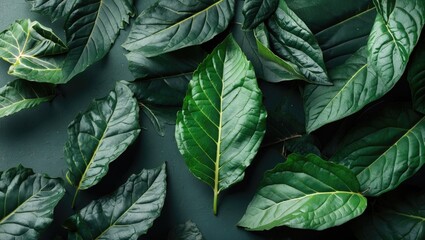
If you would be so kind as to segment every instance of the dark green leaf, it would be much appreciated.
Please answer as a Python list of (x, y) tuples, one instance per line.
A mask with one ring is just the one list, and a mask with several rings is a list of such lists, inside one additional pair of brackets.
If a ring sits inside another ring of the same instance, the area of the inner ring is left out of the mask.
[(65, 59), (63, 70), (65, 80), (69, 80), (77, 74), (83, 71), (89, 66), (103, 58), (109, 51), (117, 37), (120, 29), (124, 28), (125, 24), (129, 22), (129, 16), (132, 16), (134, 11), (133, 0), (67, 0), (75, 2), (68, 17), (65, 22), (65, 27), (69, 48), (69, 52)]
[(62, 63), (57, 63), (51, 56), (63, 53), (67, 51), (66, 45), (53, 33), (51, 29), (43, 26), (36, 21), (32, 21), (28, 20), (19, 20), (14, 23), (6, 30), (0, 33), (0, 58), (12, 64), (8, 72), (11, 75), (28, 80), (38, 82), (59, 83), (63, 83), (62, 74)]
[(203, 1), (193, 0), (178, 1), (160, 0), (149, 8), (144, 11), (138, 16), (127, 40), (122, 46), (129, 51), (137, 51), (148, 57), (155, 56), (182, 48), (203, 43), (211, 39), (216, 35), (226, 29), (230, 22), (234, 14), (234, 10), (235, 0), (207, 0)]
[(185, 223), (180, 225), (171, 232), (168, 237), (168, 240), (204, 240), (200, 231), (196, 225), (196, 224), (189, 220)]
[(320, 150), (316, 145), (315, 139), (310, 135), (302, 135), (300, 136), (291, 138), (284, 141), (284, 154), (285, 156), (287, 152), (292, 153), (297, 153), (302, 155), (306, 155), (310, 153), (320, 156), (321, 154)]
[(380, 98), (394, 86), (403, 74), (405, 68), (410, 55), (418, 40), (424, 24), (425, 18), (425, 1), (397, 0), (393, 8), (385, 16), (379, 11), (376, 18), (375, 23), (368, 41), (368, 47), (360, 50), (344, 64), (334, 70), (330, 74), (334, 86), (328, 87), (310, 85), (306, 87), (304, 95), (307, 127), (307, 131), (311, 132), (326, 124), (346, 117), (360, 110), (367, 104)]
[(13, 114), (20, 111), (24, 109), (35, 107), (41, 103), (51, 100), (55, 95), (55, 88), (53, 84), (36, 83), (23, 80), (19, 79), (12, 82), (6, 85), (0, 89), (0, 118)]
[(272, 51), (276, 53), (280, 58), (286, 59), (296, 64), (301, 72), (308, 81), (319, 84), (331, 84), (328, 79), (326, 68), (323, 59), (323, 55), (315, 37), (302, 20), (290, 9), (288, 7), (284, 0), (281, 0), (276, 11), (266, 23), (266, 26), (270, 35), (270, 43)]
[(152, 124), (156, 132), (161, 136), (165, 136), (165, 125), (174, 125), (176, 122), (176, 115), (180, 107), (164, 106), (153, 105), (140, 103), (142, 112), (146, 115)]
[(160, 215), (165, 200), (166, 192), (166, 170), (165, 163), (162, 167), (151, 170), (143, 170), (139, 174), (130, 176), (127, 182), (116, 191), (108, 196), (92, 202), (72, 216), (66, 221), (65, 226), (69, 231), (68, 239), (73, 240), (101, 240), (136, 240), (141, 235), (146, 233), (149, 228), (153, 225), (153, 221)]
[(0, 239), (5, 240), (28, 239), (38, 239), (40, 233), (44, 231), (53, 220), (53, 211), (55, 207), (65, 194), (65, 189), (61, 186), (62, 181), (57, 179), (53, 179), (41, 174), (35, 174), (31, 169), (27, 169), (19, 165), (18, 167), (10, 169), (4, 172), (0, 172)]
[(367, 240), (371, 239), (378, 240), (397, 240), (401, 239), (406, 240), (417, 240), (425, 238), (425, 195), (423, 192), (401, 191), (397, 191), (390, 195), (386, 195), (373, 204), (371, 209), (368, 209), (364, 215), (354, 221), (353, 228), (355, 234), (359, 240)]
[(72, 8), (76, 1), (74, 0), (27, 0), (25, 1), (29, 2), (32, 6), (31, 10), (50, 17), (52, 21), (56, 21), (60, 18), (67, 16), (70, 12)]
[(183, 108), (177, 115), (176, 138), (179, 149), (192, 173), (198, 178), (213, 188), (214, 194), (214, 213), (216, 213), (217, 205), (217, 198), (219, 193), (233, 184), (243, 179), (245, 169), (251, 162), (257, 151), (264, 136), (265, 128), (266, 112), (262, 104), (262, 94), (257, 85), (253, 68), (233, 38), (229, 36), (224, 42), (217, 46), (211, 54), (203, 61), (195, 72), (184, 101)]
[(396, 188), (399, 184), (407, 179), (417, 172), (425, 162), (425, 117), (421, 116), (411, 109), (408, 104), (392, 104), (386, 108), (373, 114), (369, 114), (359, 121), (357, 125), (353, 126), (342, 141), (338, 151), (330, 160), (346, 166), (355, 173), (360, 183), (362, 192), (368, 196), (376, 196)]
[(362, 214), (367, 205), (367, 199), (359, 193), (359, 184), (355, 176), (351, 171), (344, 167), (333, 163), (324, 161), (315, 155), (311, 154), (304, 157), (297, 154), (291, 154), (285, 163), (277, 165), (273, 170), (267, 172), (260, 185), (260, 188), (254, 198), (251, 202), (245, 214), (238, 224), (250, 230), (267, 230), (277, 226), (285, 225), (293, 228), (297, 228), (321, 230), (342, 224)]
[(425, 56), (425, 35), (423, 32), (417, 47), (412, 55), (412, 59), (409, 63), (407, 79), (409, 83), (412, 94), (413, 103), (415, 110), (425, 114), (425, 60), (424, 62)]
[(106, 97), (95, 101), (89, 106), (87, 111), (79, 114), (73, 122), (68, 126), (68, 140), (65, 146), (65, 154), (66, 160), (69, 166), (66, 176), (70, 184), (76, 187), (77, 195), (78, 191), (87, 189), (98, 183), (106, 174), (108, 170), (108, 165), (124, 152), (127, 147), (134, 141), (140, 132), (139, 121), (139, 110), (137, 102), (129, 88), (124, 84), (119, 82), (111, 93)]
[(246, 29), (253, 29), (272, 15), (278, 6), (279, 2), (279, 0), (245, 0), (243, 7), (244, 21), (243, 28)]

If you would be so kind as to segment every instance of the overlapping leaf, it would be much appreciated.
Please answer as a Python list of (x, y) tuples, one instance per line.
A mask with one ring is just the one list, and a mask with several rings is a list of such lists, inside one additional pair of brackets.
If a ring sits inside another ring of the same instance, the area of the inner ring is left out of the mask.
[(398, 191), (377, 200), (370, 210), (366, 211), (366, 214), (357, 219), (352, 226), (355, 234), (359, 240), (367, 240), (371, 239), (378, 240), (397, 240), (401, 239), (408, 240), (416, 240), (425, 238), (425, 195), (423, 192), (402, 191)]
[(279, 3), (279, 0), (246, 0), (243, 5), (244, 23), (243, 25), (244, 29), (253, 29), (273, 14), (277, 7)]
[(425, 60), (424, 62), (425, 56), (425, 35), (423, 32), (419, 43), (412, 56), (412, 58), (409, 63), (407, 79), (409, 83), (412, 95), (413, 104), (415, 109), (416, 110), (424, 114), (425, 114)]
[(305, 90), (305, 105), (307, 129), (310, 132), (328, 123), (341, 119), (354, 113), (361, 109), (367, 104), (381, 97), (390, 90), (401, 77), (411, 53), (418, 40), (425, 21), (425, 2), (421, 1), (401, 0), (375, 2), (379, 10), (388, 4), (388, 11), (379, 11), (369, 38), (367, 48), (360, 50), (344, 64), (334, 70), (330, 75), (334, 86), (328, 87), (308, 85)]
[(32, 6), (31, 10), (50, 17), (52, 21), (55, 21), (63, 17), (65, 17), (70, 13), (72, 8), (76, 1), (74, 0), (27, 0), (25, 1), (29, 2)]
[(167, 239), (170, 240), (204, 240), (204, 239), (201, 233), (196, 224), (189, 220), (185, 223), (178, 226), (170, 233)]
[(257, 85), (252, 65), (248, 61), (233, 38), (229, 36), (224, 42), (217, 46), (211, 54), (203, 61), (195, 72), (193, 78), (189, 84), (189, 88), (183, 104), (183, 108), (177, 115), (176, 138), (179, 149), (192, 173), (198, 178), (213, 188), (214, 194), (214, 213), (217, 209), (217, 198), (219, 193), (233, 184), (243, 179), (245, 169), (251, 162), (257, 151), (265, 132), (266, 113), (262, 103), (262, 95)]
[(410, 108), (408, 104), (393, 104), (385, 109), (363, 118), (358, 125), (352, 127), (343, 140), (337, 152), (331, 159), (331, 160), (344, 165), (350, 169), (355, 173), (365, 195), (372, 196), (376, 196), (391, 190), (397, 187), (401, 183), (417, 172), (425, 162), (425, 117), (416, 113)]
[(134, 141), (140, 132), (138, 104), (131, 91), (127, 86), (119, 82), (111, 93), (106, 97), (95, 101), (91, 104), (86, 112), (79, 114), (73, 122), (68, 126), (68, 140), (65, 146), (65, 156), (69, 167), (66, 176), (70, 184), (76, 187), (76, 197), (79, 190), (87, 189), (98, 183), (106, 174), (108, 170), (108, 165), (124, 152), (127, 147)]
[(235, 0), (205, 0), (201, 1), (195, 0), (174, 1), (164, 0), (160, 0), (149, 8), (145, 10), (138, 16), (126, 42), (122, 46), (129, 51), (137, 51), (148, 57), (155, 56), (182, 48), (203, 43), (211, 39), (216, 35), (226, 29), (230, 22), (234, 14), (234, 10)]
[(130, 176), (127, 182), (109, 196), (100, 199), (92, 202), (72, 216), (66, 221), (65, 226), (69, 230), (68, 239), (72, 240), (76, 239), (81, 240), (107, 240), (111, 239), (118, 240), (136, 240), (141, 235), (146, 233), (149, 228), (153, 225), (153, 221), (160, 215), (165, 200), (166, 192), (166, 170), (165, 163), (162, 167), (151, 170), (143, 170), (139, 174)]
[(62, 73), (62, 62), (54, 60), (51, 56), (63, 53), (67, 51), (66, 45), (53, 33), (51, 29), (45, 27), (36, 21), (32, 21), (28, 20), (19, 20), (14, 23), (7, 29), (0, 34), (0, 58), (12, 64), (8, 72), (11, 75), (28, 80), (38, 82), (59, 83), (63, 82)]
[(4, 240), (27, 239), (38, 239), (40, 233), (44, 231), (53, 220), (53, 211), (55, 207), (65, 194), (65, 191), (61, 184), (61, 180), (49, 178), (47, 175), (36, 174), (30, 169), (19, 166), (0, 173), (0, 239)]
[(310, 154), (305, 157), (297, 154), (291, 154), (288, 158), (286, 162), (277, 166), (272, 170), (266, 173), (258, 191), (251, 202), (245, 214), (238, 224), (250, 230), (265, 230), (284, 225), (295, 228), (312, 229), (320, 230), (339, 225), (362, 214), (367, 205), (367, 200), (359, 192), (360, 188), (355, 176), (351, 171), (344, 167), (330, 162), (327, 162), (314, 155)]
[(55, 95), (55, 88), (53, 84), (36, 83), (23, 80), (19, 79), (12, 82), (6, 85), (0, 89), (0, 117), (4, 117), (15, 113), (28, 108), (34, 107), (44, 102), (51, 100)]

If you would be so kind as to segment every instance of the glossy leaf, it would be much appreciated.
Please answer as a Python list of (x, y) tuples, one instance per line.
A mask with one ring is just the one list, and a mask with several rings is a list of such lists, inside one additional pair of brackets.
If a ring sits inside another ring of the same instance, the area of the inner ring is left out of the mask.
[(234, 14), (234, 0), (207, 0), (203, 1), (193, 0), (176, 1), (160, 0), (141, 13), (136, 20), (134, 24), (127, 40), (122, 46), (129, 51), (137, 51), (148, 57), (155, 56), (189, 46), (198, 45), (211, 39), (219, 33), (225, 30), (229, 24)]
[(392, 104), (385, 109), (363, 118), (357, 125), (353, 126), (342, 141), (338, 151), (330, 160), (346, 166), (355, 173), (360, 183), (362, 192), (368, 196), (376, 196), (391, 190), (397, 187), (401, 183), (416, 173), (422, 166), (425, 162), (425, 117), (416, 113), (410, 108), (408, 104)]
[(65, 227), (69, 230), (68, 239), (73, 240), (89, 240), (100, 239), (107, 240), (111, 239), (118, 240), (136, 240), (141, 235), (146, 233), (148, 229), (152, 226), (154, 221), (160, 214), (165, 201), (166, 191), (166, 170), (165, 163), (162, 167), (151, 170), (143, 170), (139, 174), (130, 176), (127, 182), (110, 195), (97, 200), (93, 201), (68, 219), (65, 223)]
[(69, 80), (77, 74), (83, 71), (89, 66), (103, 58), (109, 51), (118, 36), (120, 29), (124, 28), (125, 24), (129, 22), (129, 18), (134, 14), (133, 0), (68, 0), (75, 1), (70, 13), (65, 22), (66, 35), (68, 40), (69, 52), (66, 56), (63, 69), (65, 79)]
[(320, 230), (339, 225), (344, 223), (362, 214), (367, 205), (367, 200), (359, 192), (359, 184), (354, 175), (351, 171), (344, 167), (330, 162), (327, 162), (312, 154), (305, 157), (297, 154), (291, 154), (288, 158), (285, 163), (277, 165), (274, 169), (266, 173), (261, 183), (258, 191), (249, 205), (245, 214), (238, 224), (240, 226), (252, 230), (267, 230), (275, 227), (284, 225), (294, 228), (311, 229)]
[(63, 17), (66, 17), (70, 12), (72, 8), (76, 1), (74, 0), (25, 0), (32, 5), (32, 6), (31, 10), (50, 17), (52, 21), (55, 21)]
[(0, 89), (0, 118), (10, 115), (25, 109), (34, 107), (44, 102), (50, 101), (55, 95), (55, 88), (53, 84), (36, 83), (23, 80), (19, 79), (9, 83)]
[(195, 72), (184, 101), (182, 110), (177, 114), (176, 137), (178, 147), (192, 173), (198, 178), (211, 186), (214, 192), (214, 214), (217, 210), (217, 199), (220, 192), (235, 183), (243, 179), (245, 169), (251, 162), (257, 151), (264, 136), (265, 128), (266, 112), (262, 104), (262, 95), (257, 85), (253, 68), (233, 38), (229, 35), (224, 42), (217, 46), (211, 54), (203, 61)]
[(27, 239), (37, 239), (53, 220), (53, 211), (55, 207), (65, 194), (65, 190), (61, 184), (62, 180), (49, 178), (48, 176), (40, 174), (36, 174), (30, 169), (25, 168), (20, 165), (16, 168), (12, 168), (4, 172), (0, 172), (0, 239), (4, 240)]
[(378, 200), (366, 214), (357, 219), (352, 224), (354, 233), (359, 240), (366, 240), (370, 239), (383, 240), (400, 240), (398, 239), (410, 240), (425, 239), (425, 195), (423, 192), (401, 191), (396, 191), (390, 195), (386, 195)]
[(204, 239), (200, 231), (196, 225), (196, 224), (189, 220), (185, 223), (180, 225), (172, 231), (169, 235), (167, 239), (170, 240), (204, 240)]
[(412, 56), (412, 58), (409, 63), (407, 79), (409, 83), (412, 95), (413, 104), (415, 109), (416, 110), (424, 114), (425, 114), (425, 60), (424, 62), (425, 56), (425, 34), (423, 33), (420, 41)]
[(270, 36), (270, 43), (272, 51), (281, 58), (286, 59), (296, 64), (301, 72), (308, 81), (320, 84), (330, 85), (325, 65), (323, 59), (323, 54), (313, 34), (299, 17), (289, 8), (284, 0), (280, 0), (279, 5), (276, 11), (266, 23), (266, 26)]
[[(360, 50), (344, 64), (334, 70), (330, 75), (334, 86), (329, 87), (315, 86), (307, 86), (305, 90), (305, 105), (307, 128), (309, 133), (326, 124), (346, 117), (358, 111), (369, 103), (378, 99), (390, 90), (395, 85), (402, 75), (405, 69), (411, 53), (419, 38), (425, 19), (425, 2), (421, 1), (399, 0), (389, 1), (395, 4), (384, 16), (382, 12), (378, 12), (371, 34), (369, 37), (367, 48)], [(382, 1), (383, 6), (387, 4), (387, 1)]]
[(65, 145), (65, 156), (69, 167), (66, 176), (69, 183), (76, 188), (75, 198), (79, 190), (85, 190), (95, 185), (105, 176), (108, 171), (108, 165), (122, 154), (132, 142), (134, 142), (140, 131), (139, 122), (139, 110), (137, 102), (129, 88), (125, 84), (118, 82), (114, 90), (106, 97), (96, 100), (92, 103), (84, 113), (80, 113), (68, 127), (68, 139)]
[(56, 62), (51, 56), (63, 53), (67, 51), (66, 45), (54, 34), (50, 28), (46, 28), (36, 21), (32, 21), (28, 20), (19, 20), (14, 23), (6, 30), (0, 33), (0, 58), (12, 64), (9, 69), (8, 74), (31, 81), (54, 83), (62, 83), (62, 75), (61, 62)]
[(279, 2), (279, 0), (247, 0), (244, 2), (243, 9), (244, 19), (243, 28), (246, 29), (253, 29), (272, 15), (278, 6)]

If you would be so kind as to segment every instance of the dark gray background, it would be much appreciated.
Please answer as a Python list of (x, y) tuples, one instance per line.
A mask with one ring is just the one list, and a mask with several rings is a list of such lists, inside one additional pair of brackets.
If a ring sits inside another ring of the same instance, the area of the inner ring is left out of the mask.
[[(178, 151), (174, 138), (174, 126), (168, 126), (165, 137), (158, 136), (144, 115), (141, 120), (144, 129), (136, 142), (118, 159), (111, 166), (108, 175), (94, 188), (80, 192), (77, 206), (78, 210), (90, 201), (98, 198), (112, 191), (125, 182), (129, 175), (140, 172), (142, 168), (152, 168), (160, 166), (165, 160), (168, 164), (168, 189), (166, 201), (161, 217), (155, 221), (154, 226), (143, 239), (166, 239), (169, 230), (174, 226), (190, 219), (197, 224), (207, 240), (248, 239), (330, 239), (330, 234), (337, 236), (341, 233), (348, 234), (345, 230), (337, 228), (331, 231), (319, 232), (295, 230), (280, 228), (265, 233), (252, 233), (236, 227), (236, 224), (243, 214), (254, 193), (263, 173), (282, 160), (278, 152), (262, 149), (247, 171), (245, 180), (220, 195), (218, 216), (212, 214), (212, 190), (191, 175)], [(65, 85), (59, 86), (59, 95), (50, 103), (0, 119), (0, 171), (22, 164), (26, 167), (33, 168), (35, 172), (46, 173), (53, 177), (64, 177), (67, 168), (63, 153), (63, 147), (67, 137), (67, 125), (72, 121), (79, 111), (84, 111), (92, 100), (107, 95), (117, 80), (132, 80), (133, 78), (128, 69), (125, 52), (121, 47), (131, 27), (127, 27), (120, 35), (110, 53), (103, 59)], [(0, 0), (0, 31), (4, 30), (16, 19), (28, 18), (39, 21), (44, 25), (53, 28), (55, 33), (65, 39), (61, 21), (51, 24), (49, 18), (30, 12), (30, 6), (23, 0)], [(60, 225), (73, 212), (69, 205), (75, 191), (67, 185), (67, 193), (56, 209), (54, 222), (41, 239), (52, 239), (58, 235), (66, 239), (66, 233)], [(0, 60), (0, 86), (4, 85), (15, 78), (7, 75), (8, 64)], [(138, 12), (154, 1), (137, 1)]]

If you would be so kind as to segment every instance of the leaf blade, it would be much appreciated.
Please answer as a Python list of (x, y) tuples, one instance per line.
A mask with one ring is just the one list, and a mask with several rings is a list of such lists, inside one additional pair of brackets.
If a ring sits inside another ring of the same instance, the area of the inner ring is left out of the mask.
[(243, 28), (246, 29), (253, 29), (258, 26), (261, 22), (265, 21), (267, 18), (271, 16), (278, 6), (279, 2), (279, 0), (248, 0), (244, 2), (243, 9), (244, 20), (243, 24)]

